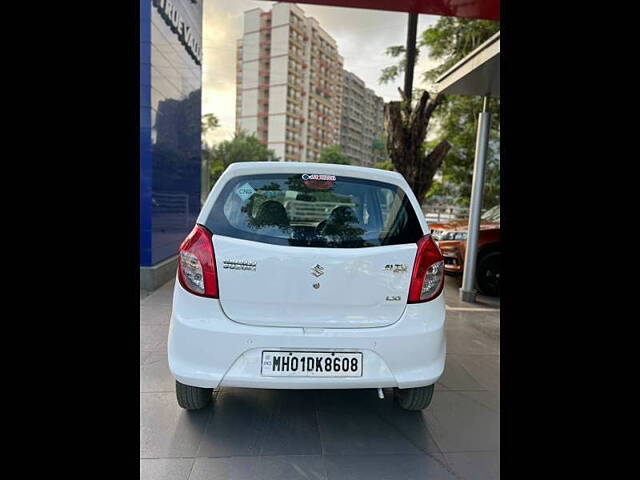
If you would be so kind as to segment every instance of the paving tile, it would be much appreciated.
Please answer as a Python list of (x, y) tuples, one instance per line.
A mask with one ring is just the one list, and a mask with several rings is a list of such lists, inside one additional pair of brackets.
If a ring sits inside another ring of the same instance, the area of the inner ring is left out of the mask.
[(446, 310), (445, 321), (445, 331), (447, 332), (453, 330), (468, 330), (470, 327), (469, 322), (471, 321), (465, 315), (464, 318), (461, 312)]
[(472, 312), (461, 312), (467, 317), (469, 325), (472, 329), (485, 335), (492, 340), (499, 341), (500, 335), (500, 315), (499, 311), (496, 312), (474, 312), (471, 318)]
[(180, 408), (177, 404), (175, 393), (140, 393), (140, 458), (188, 457), (195, 457), (206, 426), (207, 421), (212, 411), (211, 406), (205, 409), (196, 411), (187, 411)]
[(390, 454), (392, 455), (353, 455), (325, 456), (325, 463), (329, 480), (448, 480), (460, 479), (449, 468), (441, 455), (424, 455)]
[[(420, 454), (422, 448), (434, 450), (438, 447), (428, 441), (428, 432), (421, 430), (425, 441), (417, 445), (404, 435), (388, 418), (393, 418), (399, 408), (394, 405), (390, 388), (384, 400), (377, 399), (375, 389), (367, 390), (327, 390), (318, 392), (318, 419), (324, 455), (347, 455), (387, 453)], [(425, 425), (419, 423), (420, 415), (411, 415), (410, 421), (418, 422), (415, 428), (419, 430)]]
[(476, 298), (476, 302), (480, 304), (485, 305), (489, 307), (500, 308), (500, 297), (492, 297), (479, 294), (478, 294)]
[(451, 330), (446, 332), (447, 354), (458, 354), (462, 355), (469, 354), (500, 354), (500, 345), (499, 338), (490, 338), (485, 334), (476, 330), (471, 329), (469, 330)]
[(161, 325), (169, 325), (170, 321), (172, 306), (163, 304), (157, 304), (154, 302), (150, 302), (140, 306), (140, 324)]
[(460, 356), (451, 354), (446, 356), (445, 368), (443, 373), (438, 382), (448, 390), (487, 390), (484, 386), (477, 381), (465, 367), (464, 363), (460, 361)]
[(169, 369), (168, 362), (167, 353), (165, 349), (161, 350), (150, 352), (144, 363), (140, 369), (140, 392), (175, 392), (175, 380)]
[(147, 358), (151, 355), (152, 351), (140, 350), (140, 366), (142, 366)]
[[(412, 445), (425, 453), (440, 453), (440, 450), (429, 429), (425, 418), (424, 411), (419, 412), (407, 411), (399, 407), (394, 400), (393, 396), (393, 392), (390, 388), (389, 391), (385, 391), (385, 399), (381, 401), (379, 399), (373, 406), (377, 415), (386, 423), (394, 429)], [(434, 397), (439, 394), (434, 392)]]
[(327, 480), (323, 459), (320, 455), (310, 456), (277, 456), (245, 457), (207, 458), (197, 458), (189, 480), (276, 480)]
[(158, 305), (171, 305), (173, 297), (173, 292), (175, 281), (175, 279), (168, 282), (140, 300), (141, 305), (155, 304)]
[(445, 274), (445, 283), (444, 287), (445, 297), (445, 301), (447, 305), (462, 305), (460, 304), (468, 305), (461, 301), (459, 297), (459, 289), (462, 284), (462, 277), (456, 277), (449, 275)]
[(495, 452), (463, 452), (461, 453), (446, 453), (445, 456), (447, 462), (454, 472), (466, 479), (471, 480), (495, 480), (499, 479), (499, 453)]
[(317, 424), (313, 391), (303, 390), (224, 389), (217, 396), (211, 418), (199, 449), (198, 456), (213, 457), (252, 455), (312, 455), (321, 453), (320, 437)]
[(140, 351), (154, 351), (164, 349), (166, 349), (169, 329), (169, 325), (156, 325), (140, 324)]
[(428, 428), (439, 448), (444, 452), (495, 451), (499, 450), (500, 436), (500, 414), (484, 406), (461, 392), (442, 391), (435, 395), (429, 408), (423, 411)]
[(445, 301), (448, 306), (459, 307), (472, 307), (474, 306), (490, 308), (499, 308), (500, 304), (500, 297), (490, 297), (479, 294), (476, 297), (476, 302), (475, 303), (464, 302), (460, 299), (459, 290), (462, 284), (462, 276), (445, 275), (445, 285), (444, 289), (445, 293)]
[(474, 379), (486, 389), (499, 392), (500, 390), (500, 355), (457, 355), (456, 358), (464, 368)]
[(140, 459), (140, 480), (188, 480), (195, 459)]
[(487, 390), (488, 391), (460, 391), (461, 394), (472, 399), (478, 403), (482, 405), (499, 414), (500, 412), (500, 392), (491, 391)]
[[(445, 320), (445, 331), (452, 331), (463, 330), (471, 332), (480, 332), (494, 339), (499, 339), (500, 327), (500, 311), (459, 311), (447, 309)], [(464, 308), (475, 308), (473, 306)], [(487, 308), (481, 306), (477, 308)]]

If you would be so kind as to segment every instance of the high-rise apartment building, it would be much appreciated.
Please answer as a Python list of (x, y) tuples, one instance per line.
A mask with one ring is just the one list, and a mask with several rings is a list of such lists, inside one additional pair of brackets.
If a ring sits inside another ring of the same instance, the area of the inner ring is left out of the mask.
[(342, 153), (350, 160), (351, 164), (372, 167), (377, 163), (385, 161), (385, 156), (380, 139), (383, 133), (384, 100), (371, 89), (366, 87), (365, 82), (353, 73), (343, 70), (343, 88), (340, 142)]
[(343, 58), (338, 54), (335, 40), (323, 30), (314, 18), (305, 17), (304, 13), (296, 4), (278, 3), (269, 11), (254, 9), (244, 13), (244, 34), (237, 47), (236, 129), (256, 133), (261, 142), (273, 150), (282, 161), (316, 161), (322, 148), (340, 143), (340, 132)]

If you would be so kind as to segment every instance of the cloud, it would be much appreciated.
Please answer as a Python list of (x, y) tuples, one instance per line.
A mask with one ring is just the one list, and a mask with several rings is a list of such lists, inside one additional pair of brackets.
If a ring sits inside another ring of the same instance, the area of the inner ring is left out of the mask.
[[(394, 64), (393, 59), (384, 54), (388, 46), (405, 44), (408, 14), (399, 12), (369, 10), (299, 4), (306, 16), (315, 17), (323, 28), (336, 40), (339, 53), (344, 57), (344, 67), (364, 80), (366, 85), (387, 101), (400, 98), (396, 88), (404, 83), (402, 78), (385, 85), (379, 85), (378, 80), (382, 68)], [(255, 8), (269, 10), (274, 2), (247, 0), (209, 0), (204, 3), (203, 34), (203, 113), (214, 113), (219, 119), (222, 126), (208, 136), (207, 141), (218, 141), (231, 138), (235, 129), (235, 62), (236, 40), (242, 37), (243, 21), (243, 12)], [(413, 86), (420, 86), (422, 74), (431, 64), (424, 51), (416, 67)], [(418, 33), (437, 21), (437, 16), (419, 15)]]

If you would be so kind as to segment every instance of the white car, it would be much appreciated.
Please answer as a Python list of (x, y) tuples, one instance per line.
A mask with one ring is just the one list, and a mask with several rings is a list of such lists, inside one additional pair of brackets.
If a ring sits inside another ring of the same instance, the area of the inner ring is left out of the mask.
[(444, 260), (431, 236), (419, 204), (404, 178), (399, 173), (361, 167), (326, 164), (282, 162), (248, 162), (232, 164), (221, 176), (207, 198), (195, 226), (180, 248), (168, 343), (169, 367), (176, 380), (177, 403), (188, 410), (207, 406), (216, 387), (233, 387), (283, 389), (371, 389), (394, 388), (396, 401), (405, 409), (418, 410), (429, 406), (435, 383), (444, 371), (445, 345)]

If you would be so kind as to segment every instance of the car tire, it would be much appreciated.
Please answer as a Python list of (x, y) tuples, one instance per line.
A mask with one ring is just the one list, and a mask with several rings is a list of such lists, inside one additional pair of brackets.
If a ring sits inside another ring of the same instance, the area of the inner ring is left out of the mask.
[(479, 258), (477, 270), (476, 279), (478, 289), (483, 295), (499, 297), (500, 295), (500, 275), (501, 271), (500, 264), (500, 252), (491, 252)]
[(411, 411), (417, 411), (425, 409), (430, 405), (433, 396), (434, 388), (434, 384), (427, 386), (414, 388), (400, 389), (394, 389), (394, 398), (401, 408)]
[(186, 385), (176, 381), (176, 395), (179, 406), (184, 409), (191, 410), (196, 410), (201, 409), (207, 406), (211, 400), (213, 388), (204, 388)]

